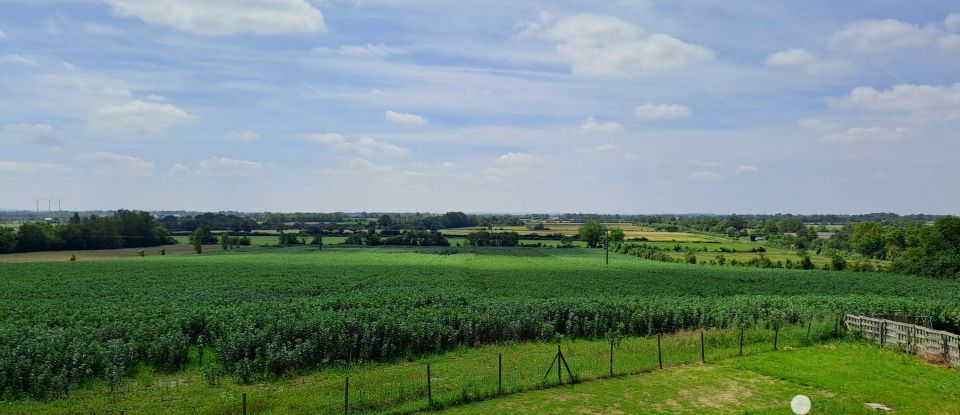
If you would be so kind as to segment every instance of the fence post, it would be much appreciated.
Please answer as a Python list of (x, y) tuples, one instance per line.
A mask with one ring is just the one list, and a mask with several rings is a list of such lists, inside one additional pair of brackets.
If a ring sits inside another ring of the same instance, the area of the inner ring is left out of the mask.
[(779, 328), (779, 324), (776, 324), (775, 327), (775, 333), (773, 349), (776, 350), (777, 350), (778, 346), (778, 338)]
[(661, 334), (657, 334), (657, 343), (659, 369), (663, 369), (662, 351), (661, 342)]
[(740, 328), (739, 349), (739, 356), (743, 356), (743, 352), (744, 334), (744, 328), (742, 325)]
[(349, 377), (345, 377), (344, 382), (344, 413), (345, 415), (349, 414)]
[(429, 363), (428, 363), (426, 367), (427, 375), (427, 381), (428, 397), (429, 407), (433, 407), (432, 391), (431, 378), (431, 367)]
[(558, 384), (562, 385), (562, 378), (561, 357), (562, 355), (560, 342), (559, 344), (558, 342), (557, 362), (558, 370)]
[(881, 323), (880, 332), (880, 345), (882, 349), (885, 345), (886, 329), (887, 322), (884, 318)]
[(942, 334), (943, 349), (944, 359), (947, 366), (952, 366), (950, 360), (949, 347), (948, 342), (948, 338), (946, 334)]
[(705, 364), (705, 347), (704, 332), (702, 329), (700, 334), (701, 334), (700, 338), (701, 342), (701, 362)]
[(498, 391), (498, 395), (502, 395), (502, 354), (501, 352), (498, 356)]
[(242, 411), (243, 415), (247, 415), (247, 393), (243, 393), (242, 396)]
[(613, 355), (614, 351), (614, 341), (612, 337), (610, 340), (610, 345), (609, 366), (609, 376), (613, 378), (613, 363), (614, 359)]
[(811, 334), (812, 324), (812, 320), (808, 322), (808, 328), (806, 336), (807, 339), (809, 340)]

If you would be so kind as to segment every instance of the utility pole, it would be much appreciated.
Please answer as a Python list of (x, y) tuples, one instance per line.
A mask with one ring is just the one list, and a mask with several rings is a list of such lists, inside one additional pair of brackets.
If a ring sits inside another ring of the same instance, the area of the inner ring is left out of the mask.
[(609, 266), (609, 243), (610, 233), (609, 228), (606, 232), (604, 239), (605, 243), (604, 242), (605, 248), (605, 264)]

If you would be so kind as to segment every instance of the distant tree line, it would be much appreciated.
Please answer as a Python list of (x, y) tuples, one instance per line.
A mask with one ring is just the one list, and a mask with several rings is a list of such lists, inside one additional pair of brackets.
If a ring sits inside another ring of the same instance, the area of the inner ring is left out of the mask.
[(0, 228), (0, 253), (64, 250), (110, 249), (154, 246), (175, 243), (164, 227), (159, 225), (148, 212), (123, 210), (118, 210), (112, 216), (104, 217), (97, 216), (81, 217), (75, 213), (65, 224), (55, 225), (43, 223), (23, 223), (18, 229)]

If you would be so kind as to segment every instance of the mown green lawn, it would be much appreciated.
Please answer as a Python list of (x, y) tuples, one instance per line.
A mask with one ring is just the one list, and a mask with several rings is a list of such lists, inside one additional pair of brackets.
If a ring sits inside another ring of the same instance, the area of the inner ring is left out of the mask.
[(799, 394), (805, 394), (813, 400), (811, 414), (867, 414), (876, 412), (866, 408), (865, 403), (882, 403), (895, 410), (896, 414), (960, 414), (960, 374), (956, 370), (933, 366), (909, 356), (862, 343), (842, 342), (754, 355), (712, 363), (680, 366), (638, 375), (594, 381), (571, 386), (528, 392), (450, 408), (442, 412), (446, 414), (515, 414), (519, 413), (560, 414), (578, 413), (587, 414), (668, 414), (677, 413), (722, 414), (742, 413), (757, 414), (790, 414), (790, 399)]

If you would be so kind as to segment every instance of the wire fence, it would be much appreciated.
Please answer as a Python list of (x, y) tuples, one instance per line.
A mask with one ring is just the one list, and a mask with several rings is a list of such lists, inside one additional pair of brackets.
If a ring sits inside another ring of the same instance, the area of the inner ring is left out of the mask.
[[(772, 323), (742, 328), (738, 327), (685, 331), (649, 337), (611, 337), (606, 341), (564, 340), (559, 343), (525, 343), (485, 346), (467, 353), (454, 352), (421, 359), (417, 362), (362, 365), (333, 370), (343, 377), (325, 376), (299, 388), (255, 390), (241, 393), (210, 389), (219, 401), (217, 408), (203, 407), (204, 413), (241, 414), (245, 415), (269, 412), (336, 414), (384, 413), (401, 414), (440, 408), (514, 393), (606, 378), (636, 374), (678, 366), (715, 361), (815, 344), (839, 336), (845, 326), (837, 319), (784, 325)], [(124, 415), (136, 415), (132, 409), (118, 412)], [(168, 409), (175, 410), (176, 404), (170, 400)], [(275, 406), (284, 401), (282, 408)]]

